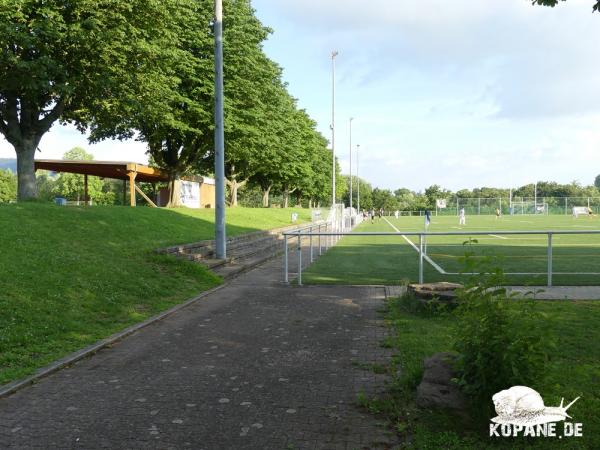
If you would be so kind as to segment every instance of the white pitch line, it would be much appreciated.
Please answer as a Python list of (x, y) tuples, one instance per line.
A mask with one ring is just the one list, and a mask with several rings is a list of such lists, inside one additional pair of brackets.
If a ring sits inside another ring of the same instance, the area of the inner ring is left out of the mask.
[[(447, 274), (443, 268), (442, 268), (436, 263), (427, 255), (423, 253), (423, 258), (428, 262), (441, 274)], [(413, 249), (417, 251), (417, 253), (420, 253), (420, 249), (410, 240), (404, 235), (402, 235), (406, 242), (413, 247)], [(390, 222), (386, 219), (388, 218), (383, 217), (384, 219), (396, 232), (401, 233), (401, 231)]]
[[(594, 272), (553, 272), (552, 275), (579, 275), (583, 276), (596, 275), (600, 275), (600, 273)], [(503, 275), (547, 275), (547, 272), (508, 272)], [(480, 273), (456, 272), (447, 272), (446, 275), (479, 275)]]
[(488, 236), (494, 237), (500, 239), (508, 240), (509, 238), (506, 237), (493, 234), (491, 234)]

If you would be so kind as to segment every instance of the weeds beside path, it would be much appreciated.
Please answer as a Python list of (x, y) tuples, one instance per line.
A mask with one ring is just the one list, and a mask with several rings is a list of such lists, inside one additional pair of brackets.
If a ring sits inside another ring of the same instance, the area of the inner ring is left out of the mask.
[(487, 427), (490, 417), (478, 417), (475, 411), (472, 419), (466, 421), (443, 411), (428, 411), (417, 408), (414, 401), (414, 395), (422, 375), (423, 359), (439, 352), (452, 350), (453, 335), (456, 318), (451, 314), (434, 314), (417, 307), (414, 301), (407, 297), (389, 300), (387, 319), (395, 334), (386, 341), (385, 345), (394, 349), (396, 354), (389, 373), (400, 375), (394, 376), (387, 392), (381, 396), (361, 399), (362, 404), (373, 412), (385, 415), (397, 432), (416, 449), (545, 448), (600, 448), (600, 345), (600, 330), (597, 325), (600, 320), (600, 304), (596, 302), (544, 302), (539, 305), (557, 338), (558, 347), (547, 368), (546, 378), (536, 386), (530, 386), (538, 391), (550, 406), (558, 405), (562, 397), (569, 399), (581, 396), (576, 408), (570, 411), (574, 421), (583, 423), (583, 438), (566, 440), (536, 439), (516, 442), (508, 439), (497, 439), (493, 441), (486, 437)]

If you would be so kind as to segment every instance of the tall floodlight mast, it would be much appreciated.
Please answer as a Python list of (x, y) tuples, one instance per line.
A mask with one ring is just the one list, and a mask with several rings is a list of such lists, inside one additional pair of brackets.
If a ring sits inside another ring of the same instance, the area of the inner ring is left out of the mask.
[(349, 205), (351, 213), (352, 215), (353, 197), (352, 199), (353, 194), (352, 163), (352, 121), (355, 119), (352, 117), (350, 117), (349, 122), (349, 146), (350, 152), (349, 150), (350, 164), (349, 172), (350, 174), (350, 196)]
[(332, 119), (331, 123), (332, 139), (332, 159), (333, 163), (332, 172), (332, 207), (335, 207), (336, 203), (336, 169), (335, 146), (335, 59), (338, 55), (338, 51), (334, 51), (331, 53), (332, 65)]
[(223, 80), (223, 17), (222, 0), (215, 0), (215, 20), (214, 24), (215, 46), (215, 146), (215, 248), (215, 255), (217, 259), (226, 259), (226, 254), (225, 201), (225, 183), (224, 160), (224, 121)]
[(360, 188), (359, 167), (359, 150), (360, 146), (358, 143), (356, 146), (356, 151), (357, 155), (356, 160), (356, 164), (357, 190), (357, 209), (359, 215), (360, 213)]

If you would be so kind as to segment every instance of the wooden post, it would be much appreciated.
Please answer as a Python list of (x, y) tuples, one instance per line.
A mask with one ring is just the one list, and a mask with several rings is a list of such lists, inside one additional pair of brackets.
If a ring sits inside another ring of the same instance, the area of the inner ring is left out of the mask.
[(135, 190), (153, 207), (157, 207), (157, 205), (140, 189), (136, 184), (135, 186)]
[(88, 206), (88, 175), (86, 174), (84, 174), (84, 206)]
[(136, 197), (135, 180), (137, 173), (133, 171), (129, 171), (130, 195), (130, 206), (135, 208), (136, 204)]

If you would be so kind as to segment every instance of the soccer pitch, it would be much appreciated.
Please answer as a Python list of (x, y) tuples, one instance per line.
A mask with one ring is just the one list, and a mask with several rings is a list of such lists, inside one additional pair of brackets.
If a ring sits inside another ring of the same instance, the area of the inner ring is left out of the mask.
[[(502, 268), (507, 275), (507, 283), (518, 285), (545, 286), (547, 282), (547, 235), (501, 235), (494, 232), (509, 231), (588, 231), (600, 229), (599, 217), (543, 216), (516, 215), (512, 216), (467, 216), (466, 226), (459, 226), (457, 217), (433, 216), (428, 232), (484, 232), (489, 234), (474, 236), (427, 236), (426, 241), (427, 257), (424, 263), (424, 281), (465, 281), (464, 255), (468, 252), (472, 252), (476, 261), (491, 257), (495, 266)], [(418, 236), (398, 236), (347, 236), (309, 267), (303, 275), (303, 282), (317, 284), (380, 284), (391, 285), (409, 281), (418, 282)], [(553, 285), (600, 285), (600, 235), (553, 235)], [(353, 232), (424, 232), (424, 217), (385, 217), (372, 222), (368, 220), (356, 228)], [(471, 245), (464, 245), (471, 238), (477, 241)]]

